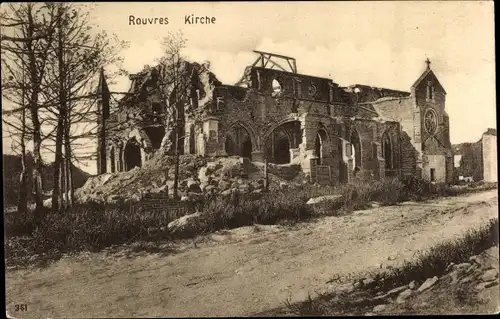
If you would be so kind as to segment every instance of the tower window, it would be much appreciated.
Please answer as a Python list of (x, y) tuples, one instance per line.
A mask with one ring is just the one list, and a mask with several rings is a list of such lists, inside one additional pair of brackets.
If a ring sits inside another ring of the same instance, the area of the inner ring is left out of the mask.
[(429, 100), (433, 100), (434, 98), (434, 89), (433, 85), (431, 81), (429, 81), (427, 87), (427, 96)]
[(294, 93), (296, 97), (300, 98), (302, 96), (301, 83), (300, 79), (294, 79)]

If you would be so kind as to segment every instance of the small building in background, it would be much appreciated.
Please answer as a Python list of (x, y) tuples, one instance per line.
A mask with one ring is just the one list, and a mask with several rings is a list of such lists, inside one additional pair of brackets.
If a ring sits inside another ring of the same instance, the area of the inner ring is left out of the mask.
[(480, 140), (474, 143), (462, 143), (453, 146), (455, 167), (455, 176), (457, 176), (459, 181), (476, 181), (497, 182), (497, 153), (496, 130), (497, 129), (489, 128), (482, 136)]

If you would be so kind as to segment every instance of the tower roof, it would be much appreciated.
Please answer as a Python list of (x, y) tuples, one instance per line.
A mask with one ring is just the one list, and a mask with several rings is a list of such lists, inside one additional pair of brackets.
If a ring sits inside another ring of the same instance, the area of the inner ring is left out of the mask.
[(446, 92), (444, 88), (437, 78), (437, 77), (431, 69), (430, 67), (431, 61), (427, 58), (425, 62), (427, 65), (426, 69), (422, 74), (411, 87), (413, 89), (417, 87), (429, 74), (432, 74), (436, 80), (436, 82), (440, 85), (443, 90), (443, 91), (446, 95)]

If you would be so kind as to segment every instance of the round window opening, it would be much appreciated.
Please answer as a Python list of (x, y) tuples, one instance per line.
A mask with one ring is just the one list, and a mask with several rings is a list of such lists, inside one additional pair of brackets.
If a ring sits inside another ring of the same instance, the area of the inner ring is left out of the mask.
[(436, 133), (437, 127), (437, 115), (435, 111), (431, 109), (428, 109), (425, 114), (424, 121), (424, 126), (427, 132), (432, 135)]
[(309, 94), (311, 97), (315, 97), (317, 92), (317, 89), (315, 85), (314, 84), (310, 84), (312, 85), (309, 88)]

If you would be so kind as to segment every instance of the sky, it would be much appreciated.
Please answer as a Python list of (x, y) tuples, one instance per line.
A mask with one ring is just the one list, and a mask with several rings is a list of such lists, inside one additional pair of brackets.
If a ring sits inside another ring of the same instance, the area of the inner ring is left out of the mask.
[[(400, 1), (370, 2), (252, 2), (170, 3), (97, 3), (91, 13), (92, 20), (100, 28), (130, 42), (130, 47), (122, 52), (125, 69), (132, 73), (140, 71), (146, 64), (153, 65), (156, 58), (162, 55), (160, 40), (170, 32), (181, 30), (188, 41), (184, 55), (192, 61), (210, 61), (212, 70), (224, 84), (234, 84), (241, 76), (245, 66), (253, 63), (256, 57), (252, 50), (261, 50), (291, 56), (296, 59), (299, 73), (330, 78), (341, 86), (363, 84), (407, 91), (425, 69), (425, 58), (431, 59), (431, 67), (446, 90), (446, 109), (450, 117), (451, 143), (476, 142), (488, 127), (496, 128), (494, 33), (493, 2), (467, 1), (420, 2)], [(168, 18), (167, 25), (129, 25), (130, 14), (137, 18)], [(215, 24), (185, 25), (185, 15), (216, 17)], [(121, 78), (111, 90), (124, 91), (129, 88), (128, 78)], [(95, 174), (95, 163), (81, 168)]]

